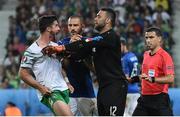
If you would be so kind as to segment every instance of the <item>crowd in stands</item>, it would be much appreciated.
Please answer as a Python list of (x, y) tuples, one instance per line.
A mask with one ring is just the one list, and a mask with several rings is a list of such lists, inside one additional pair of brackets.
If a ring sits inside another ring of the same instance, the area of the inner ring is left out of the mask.
[(9, 16), (9, 33), (6, 44), (6, 55), (3, 62), (3, 65), (0, 65), (0, 88), (6, 89), (13, 88), (17, 89), (20, 88), (28, 88), (28, 86), (21, 81), (18, 75), (18, 71), (21, 58), (24, 51), (31, 43), (37, 39), (39, 34), (37, 22), (37, 18), (42, 15), (49, 14), (53, 14), (57, 15), (61, 26), (61, 34), (57, 35), (56, 39), (61, 39), (68, 35), (67, 24), (67, 20), (69, 16), (77, 14), (83, 16), (85, 25), (84, 33), (89, 37), (93, 36), (94, 29), (93, 26), (93, 19), (96, 15), (99, 8), (104, 7), (111, 7), (116, 11), (117, 17), (115, 26), (115, 30), (118, 35), (123, 37), (127, 40), (129, 47), (131, 51), (135, 52), (141, 63), (142, 59), (142, 55), (145, 49), (143, 38), (143, 32), (146, 27), (152, 26), (156, 26), (160, 27), (163, 32), (164, 37), (164, 41), (163, 46), (167, 51), (171, 53), (171, 49), (174, 43), (172, 36), (173, 28), (173, 15), (172, 4), (173, 0), (18, 0), (19, 4), (16, 9), (16, 16)]
[(0, 3), (0, 9), (1, 11), (3, 4), (4, 6), (5, 0), (1, 0)]

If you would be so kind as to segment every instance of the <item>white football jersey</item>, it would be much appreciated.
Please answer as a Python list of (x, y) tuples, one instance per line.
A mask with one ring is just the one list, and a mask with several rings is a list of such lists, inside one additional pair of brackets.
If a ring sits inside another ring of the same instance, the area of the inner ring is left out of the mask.
[[(68, 89), (67, 85), (63, 78), (61, 70), (62, 70), (62, 66), (58, 59), (57, 59), (55, 54), (53, 57), (46, 56), (41, 52), (42, 48), (40, 47), (39, 46), (37, 42), (34, 42), (24, 53), (24, 55), (21, 61), (21, 66), (19, 67), (26, 68), (30, 68), (33, 72), (35, 76), (35, 80), (39, 83), (51, 89), (52, 90), (58, 90), (63, 91)], [(40, 92), (38, 90), (38, 97), (41, 101), (42, 97), (42, 96)], [(57, 45), (56, 43), (52, 42), (50, 42), (49, 45)]]

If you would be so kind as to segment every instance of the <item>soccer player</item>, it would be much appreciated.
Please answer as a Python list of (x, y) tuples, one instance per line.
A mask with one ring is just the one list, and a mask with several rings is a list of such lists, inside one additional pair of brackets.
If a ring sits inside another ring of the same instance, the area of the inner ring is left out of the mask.
[[(87, 57), (84, 59), (79, 59), (83, 57), (76, 57), (78, 56), (77, 53), (73, 54), (70, 54), (72, 55), (68, 58), (64, 59), (65, 71), (66, 69), (67, 76), (71, 85), (74, 87), (74, 91), (71, 95), (70, 93), (70, 103), (71, 109), (74, 115), (78, 115), (87, 116), (97, 115), (97, 104), (94, 91), (93, 89), (92, 80), (90, 73), (89, 66), (87, 66), (87, 60), (85, 59), (91, 59), (91, 56)], [(69, 17), (68, 22), (68, 30), (71, 36), (63, 39), (58, 42), (59, 45), (65, 45), (75, 41), (73, 37), (73, 35), (78, 34), (82, 35), (84, 26), (82, 17), (74, 15), (74, 16)]]
[(142, 88), (141, 91), (141, 95), (139, 99), (138, 100), (138, 104), (134, 112), (133, 111), (133, 116), (173, 116), (173, 113), (170, 105), (170, 101), (168, 93), (168, 85), (174, 82), (174, 66), (173, 61), (171, 57), (161, 46), (162, 37), (162, 33), (160, 29), (155, 27), (149, 27), (145, 32), (145, 42), (148, 49), (149, 50), (144, 53), (144, 57), (142, 65), (142, 73), (140, 76), (141, 80), (142, 78), (141, 84)]
[(51, 109), (54, 113), (56, 115), (62, 116), (65, 115), (71, 116), (73, 115), (68, 104), (69, 102), (69, 92), (68, 87), (62, 75), (61, 70), (62, 69), (61, 64), (58, 60), (57, 56), (55, 54), (50, 57), (48, 56), (44, 56), (41, 50), (48, 45), (57, 45), (57, 44), (51, 41), (56, 33), (58, 33), (60, 30), (59, 24), (57, 18), (54, 16), (48, 15), (47, 17), (46, 15), (39, 18), (39, 29), (41, 34), (39, 38), (24, 52), (24, 55), (22, 59), (20, 68), (19, 73), (22, 80), (29, 85), (37, 89), (38, 98), (39, 98), (41, 102)]
[[(98, 13), (96, 17), (94, 22), (95, 24), (95, 29), (99, 31), (99, 34), (95, 37), (77, 41), (70, 44), (59, 46), (49, 46), (43, 49), (44, 54), (60, 53), (64, 51), (72, 52), (76, 52), (80, 50), (83, 50), (88, 48), (93, 49), (93, 59), (97, 77), (99, 85), (98, 95), (97, 96), (98, 114), (101, 116), (109, 116), (107, 115), (115, 116), (115, 115), (119, 116), (123, 116), (125, 107), (127, 91), (127, 81), (125, 76), (122, 70), (121, 65), (119, 65), (120, 55), (121, 54), (119, 44), (120, 46), (120, 42), (119, 38), (114, 31), (113, 28), (115, 24), (115, 20), (116, 16), (115, 11), (109, 8), (102, 8)], [(80, 36), (79, 36), (80, 39), (82, 37)], [(78, 38), (78, 34), (77, 37)]]
[(129, 82), (128, 87), (128, 92), (126, 102), (126, 106), (124, 115), (127, 116), (132, 116), (132, 112), (133, 113), (135, 108), (137, 104), (137, 100), (140, 96), (139, 91), (139, 87), (137, 82), (133, 82), (131, 78), (132, 78), (139, 75), (138, 64), (138, 60), (136, 56), (133, 52), (129, 51), (127, 43), (125, 39), (126, 38), (121, 37), (121, 49), (122, 57), (120, 62), (122, 63), (123, 72), (125, 73), (126, 77), (127, 78)]

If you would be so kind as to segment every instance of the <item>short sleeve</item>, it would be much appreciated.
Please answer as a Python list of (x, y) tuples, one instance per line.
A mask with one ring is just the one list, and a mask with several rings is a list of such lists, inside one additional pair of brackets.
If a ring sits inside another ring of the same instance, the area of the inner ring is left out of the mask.
[(33, 65), (35, 61), (35, 53), (31, 53), (30, 51), (25, 51), (23, 57), (22, 55), (21, 63), (20, 67), (31, 68), (32, 68)]
[(163, 66), (163, 70), (166, 75), (170, 74), (174, 74), (174, 64), (172, 59), (170, 55), (168, 53), (167, 55), (163, 57), (164, 61)]

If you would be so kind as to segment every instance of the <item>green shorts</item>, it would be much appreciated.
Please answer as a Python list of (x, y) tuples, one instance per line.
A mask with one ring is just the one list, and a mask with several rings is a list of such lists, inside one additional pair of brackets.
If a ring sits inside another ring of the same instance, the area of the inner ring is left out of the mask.
[(67, 105), (69, 102), (69, 90), (59, 91), (61, 90), (54, 90), (51, 94), (50, 96), (43, 96), (42, 100), (40, 101), (44, 104), (54, 112), (52, 107), (55, 102), (60, 100), (61, 101), (66, 103)]

